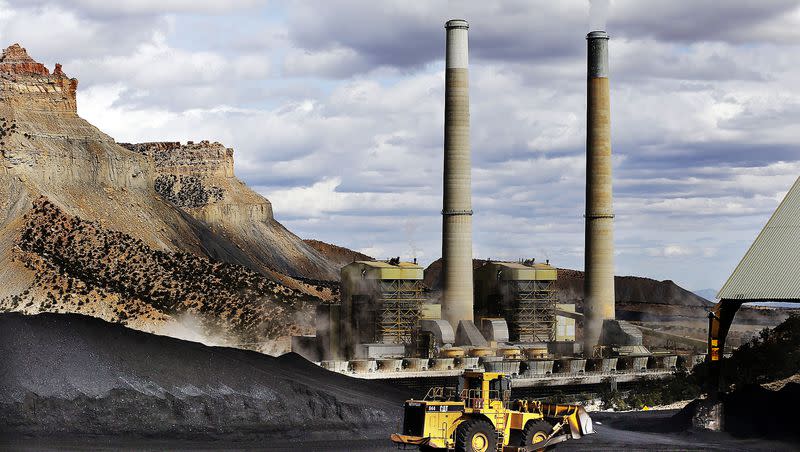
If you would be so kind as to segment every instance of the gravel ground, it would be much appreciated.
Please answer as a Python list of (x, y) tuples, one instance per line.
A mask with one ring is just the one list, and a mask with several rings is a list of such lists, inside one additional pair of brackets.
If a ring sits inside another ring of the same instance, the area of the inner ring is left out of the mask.
[[(725, 433), (673, 431), (671, 418), (677, 410), (612, 413), (592, 413), (595, 422), (596, 434), (558, 445), (553, 450), (558, 452), (575, 451), (792, 451), (798, 451), (798, 444), (784, 441), (749, 439), (739, 439)], [(192, 441), (136, 440), (114, 439), (92, 437), (51, 440), (20, 439), (0, 441), (0, 450), (39, 451), (87, 450), (98, 451), (123, 450), (152, 451), (168, 450), (175, 451), (259, 450), (292, 451), (398, 451), (387, 439), (378, 437), (371, 439), (293, 442), (289, 441)]]

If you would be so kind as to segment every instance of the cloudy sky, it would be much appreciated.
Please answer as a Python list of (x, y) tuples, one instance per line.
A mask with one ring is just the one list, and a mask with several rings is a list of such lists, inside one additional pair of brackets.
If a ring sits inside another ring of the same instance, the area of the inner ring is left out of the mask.
[[(474, 253), (477, 258), (545, 258), (562, 267), (583, 268), (583, 221), (585, 113), (585, 34), (590, 28), (589, 1), (405, 1), (117, 0), (0, 0), (0, 37), (5, 46), (17, 41), (48, 66), (61, 61), (67, 74), (79, 78), (78, 113), (120, 141), (216, 140), (235, 148), (237, 175), (272, 201), (278, 219), (303, 238), (316, 238), (363, 251), (376, 257), (416, 256), (427, 264), (440, 253), (443, 98), (444, 21), (458, 16), (469, 20), (473, 159)], [(800, 120), (800, 8), (797, 1), (660, 1), (612, 0), (607, 8), (610, 49), (615, 190), (617, 273), (673, 280), (690, 289), (719, 288), (794, 180), (800, 175), (800, 150), (795, 123)], [(591, 21), (602, 22), (603, 4), (599, 4)]]

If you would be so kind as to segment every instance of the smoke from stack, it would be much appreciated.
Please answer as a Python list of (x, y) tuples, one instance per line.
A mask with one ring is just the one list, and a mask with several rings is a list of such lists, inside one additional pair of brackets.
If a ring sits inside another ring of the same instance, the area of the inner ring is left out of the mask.
[(587, 36), (588, 49), (587, 72), (587, 131), (586, 154), (587, 159), (586, 184), (584, 312), (584, 353), (592, 354), (601, 337), (603, 320), (615, 318), (615, 308), (613, 243), (612, 169), (610, 135), (610, 114), (608, 64), (608, 34), (604, 31), (592, 31)]
[(444, 142), (443, 239), (442, 245), (443, 285), (442, 318), (450, 323), (455, 330), (461, 320), (473, 320), (472, 220), (471, 199), (471, 166), (469, 126), (468, 63), (468, 23), (464, 20), (451, 20), (446, 23), (446, 65)]
[(590, 30), (605, 30), (610, 6), (609, 0), (590, 0), (589, 23)]

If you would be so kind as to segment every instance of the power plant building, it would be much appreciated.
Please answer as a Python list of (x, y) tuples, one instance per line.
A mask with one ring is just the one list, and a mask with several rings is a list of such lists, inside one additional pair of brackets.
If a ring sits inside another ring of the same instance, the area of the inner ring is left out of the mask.
[(422, 314), (423, 292), (423, 268), (415, 263), (401, 262), (397, 259), (388, 261), (356, 261), (342, 268), (341, 273), (341, 316), (343, 328), (341, 332), (343, 339), (341, 343), (346, 356), (372, 357), (387, 354), (405, 354), (405, 347), (415, 345), (415, 332)]
[(507, 323), (510, 342), (533, 343), (574, 340), (574, 320), (556, 315), (558, 309), (574, 311), (574, 305), (558, 305), (555, 284), (557, 277), (557, 269), (547, 263), (536, 263), (532, 261), (516, 262), (502, 262), (488, 261), (474, 271), (475, 297), (475, 318), (477, 323), (483, 323), (484, 319), (504, 319)]
[[(632, 349), (641, 365), (630, 367), (638, 371), (649, 358), (640, 329), (615, 317), (612, 175), (608, 59), (608, 35), (604, 30), (588, 33), (585, 240), (585, 271), (583, 312), (576, 312), (575, 303), (559, 303), (556, 268), (548, 263), (487, 261), (473, 270), (472, 233), (470, 122), (468, 74), (468, 22), (457, 19), (446, 22), (446, 47), (443, 174), (441, 301), (428, 299), (422, 266), (395, 258), (387, 261), (356, 261), (341, 268), (340, 299), (317, 306), (316, 336), (296, 336), (291, 348), (332, 371), (381, 374), (401, 372), (442, 371), (482, 367), (488, 371), (499, 370), (516, 376), (523, 365), (525, 378), (554, 372), (554, 359), (559, 361), (557, 373), (583, 373), (588, 361), (594, 369), (615, 370), (619, 357), (630, 357)], [(582, 331), (575, 331), (582, 321)]]

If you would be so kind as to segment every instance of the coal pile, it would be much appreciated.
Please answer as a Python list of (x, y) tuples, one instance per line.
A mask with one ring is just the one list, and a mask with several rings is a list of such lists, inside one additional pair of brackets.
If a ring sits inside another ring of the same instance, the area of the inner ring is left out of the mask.
[[(773, 391), (756, 384), (746, 385), (727, 394), (722, 394), (720, 399), (723, 405), (723, 423), (725, 431), (735, 438), (773, 438), (800, 441), (800, 433), (796, 425), (797, 410), (800, 405), (800, 384), (794, 383), (788, 383), (778, 391)], [(687, 430), (691, 427), (692, 419), (701, 401), (695, 400), (673, 416), (669, 423)]]
[(724, 400), (724, 415), (726, 431), (730, 432), (733, 436), (752, 437), (774, 437), (783, 438), (792, 436), (800, 442), (800, 432), (797, 428), (797, 410), (800, 405), (800, 384), (794, 383), (788, 383), (779, 391), (772, 391), (765, 389), (758, 385), (750, 385), (728, 394)]
[(106, 435), (179, 438), (270, 438), (310, 440), (325, 438), (371, 438), (384, 437), (399, 426), (405, 393), (382, 383), (359, 380), (329, 372), (292, 354), (276, 358), (244, 350), (208, 346), (133, 330), (94, 318), (72, 314), (43, 314), (28, 316), (16, 313), (0, 313), (0, 429), (0, 434), (48, 436), (81, 435)]

